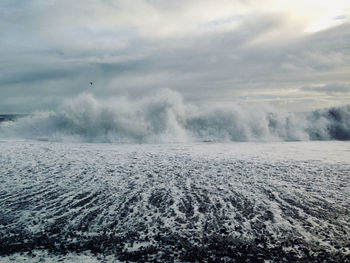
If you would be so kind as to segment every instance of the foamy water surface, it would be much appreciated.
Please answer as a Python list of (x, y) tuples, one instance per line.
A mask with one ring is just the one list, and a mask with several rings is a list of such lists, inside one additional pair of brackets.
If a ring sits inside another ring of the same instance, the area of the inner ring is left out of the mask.
[(193, 143), (163, 144), (112, 144), (66, 143), (2, 140), (0, 147), (0, 262), (37, 262), (41, 260), (71, 262), (197, 262), (345, 262), (350, 260), (350, 144), (346, 142), (329, 141), (297, 142)]

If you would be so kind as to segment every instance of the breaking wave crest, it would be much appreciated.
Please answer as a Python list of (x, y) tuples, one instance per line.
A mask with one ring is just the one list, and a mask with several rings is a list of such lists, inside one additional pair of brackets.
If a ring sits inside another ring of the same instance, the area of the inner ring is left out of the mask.
[(156, 96), (132, 101), (122, 98), (101, 102), (89, 93), (84, 93), (73, 99), (65, 101), (56, 111), (40, 112), (16, 120), (0, 123), (0, 138), (15, 138), (38, 139), (57, 141), (110, 142), (135, 143), (183, 142), (200, 141), (277, 141), (314, 140), (350, 140), (350, 105), (341, 107), (314, 111), (306, 113), (287, 113), (264, 104), (250, 105), (233, 104), (229, 106), (215, 105), (196, 106), (185, 104), (179, 94), (166, 90)]

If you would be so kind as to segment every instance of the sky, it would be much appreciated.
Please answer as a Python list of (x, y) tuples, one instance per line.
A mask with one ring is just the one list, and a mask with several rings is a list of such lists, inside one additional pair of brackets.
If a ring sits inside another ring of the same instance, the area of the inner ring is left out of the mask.
[(53, 109), (63, 101), (87, 91), (93, 93), (97, 98), (104, 99), (123, 96), (134, 98), (153, 95), (164, 89), (169, 89), (179, 93), (190, 103), (257, 103), (266, 102), (289, 111), (304, 111), (312, 109), (350, 104), (350, 0), (210, 0), (89, 0), (80, 1), (62, 0), (0, 0), (0, 113), (25, 113), (43, 109)]

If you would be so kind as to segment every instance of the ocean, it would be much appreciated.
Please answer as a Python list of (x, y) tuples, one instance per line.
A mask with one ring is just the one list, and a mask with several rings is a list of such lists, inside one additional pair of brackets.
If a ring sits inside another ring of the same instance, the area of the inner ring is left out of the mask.
[(350, 254), (350, 106), (294, 114), (284, 113), (265, 105), (218, 107), (196, 107), (188, 105), (172, 94), (150, 100), (143, 100), (133, 104), (125, 100), (113, 104), (101, 103), (88, 93), (64, 104), (57, 110), (10, 118), (0, 123), (0, 262), (350, 262)]
[(0, 146), (0, 262), (58, 262), (195, 262), (347, 262), (350, 257), (350, 142), (272, 142), (200, 143), (144, 144), (75, 143), (24, 141), (1, 141)]

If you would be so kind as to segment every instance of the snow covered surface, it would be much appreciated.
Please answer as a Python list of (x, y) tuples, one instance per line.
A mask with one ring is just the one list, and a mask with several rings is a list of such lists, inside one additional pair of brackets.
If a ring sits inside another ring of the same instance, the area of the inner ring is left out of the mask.
[(345, 262), (350, 260), (350, 142), (328, 141), (276, 142), (137, 144), (60, 143), (35, 141), (2, 140), (0, 147), (0, 262), (90, 262), (130, 262), (134, 261), (159, 262), (234, 262), (257, 261), (275, 262), (306, 261)]

